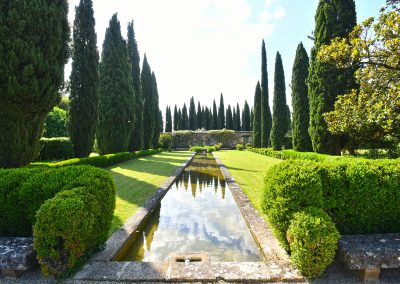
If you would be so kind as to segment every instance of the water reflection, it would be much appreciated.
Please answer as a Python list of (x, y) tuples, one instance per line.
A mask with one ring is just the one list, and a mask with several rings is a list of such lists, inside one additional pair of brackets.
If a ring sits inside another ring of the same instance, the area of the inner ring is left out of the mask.
[(184, 171), (152, 214), (139, 236), (123, 259), (127, 261), (163, 261), (168, 259), (171, 253), (209, 252), (210, 261), (259, 261), (260, 257), (258, 249), (229, 190), (225, 190), (225, 181), (213, 158), (205, 155), (199, 155), (194, 159), (189, 167)]

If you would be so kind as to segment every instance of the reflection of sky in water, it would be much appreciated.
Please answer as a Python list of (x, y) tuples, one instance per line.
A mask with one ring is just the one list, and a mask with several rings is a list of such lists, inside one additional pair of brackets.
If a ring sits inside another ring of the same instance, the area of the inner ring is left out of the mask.
[(123, 260), (150, 261), (163, 261), (168, 259), (171, 253), (182, 253), (205, 252), (209, 253), (210, 261), (260, 261), (259, 251), (239, 210), (229, 189), (225, 189), (225, 182), (221, 173), (217, 167), (214, 160), (200, 156), (193, 161), (191, 166), (187, 168), (162, 200), (160, 205), (155, 209), (148, 222), (130, 250)]

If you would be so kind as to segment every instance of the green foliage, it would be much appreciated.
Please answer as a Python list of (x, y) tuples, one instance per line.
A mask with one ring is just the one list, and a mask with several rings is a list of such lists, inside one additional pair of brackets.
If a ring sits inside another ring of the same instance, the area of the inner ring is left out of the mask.
[(109, 23), (103, 44), (99, 73), (100, 82), (99, 87), (99, 95), (100, 99), (99, 108), (99, 116), (97, 130), (97, 140), (99, 149), (101, 154), (115, 153), (125, 151), (128, 149), (129, 138), (132, 132), (133, 120), (132, 116), (133, 110), (133, 99), (134, 93), (131, 72), (131, 67), (129, 62), (126, 43), (121, 34), (120, 22), (119, 22), (115, 13)]
[(148, 63), (146, 55), (145, 54), (144, 58), (142, 70), (141, 74), (142, 94), (144, 102), (143, 105), (143, 125), (147, 126), (143, 130), (143, 148), (146, 149), (152, 148), (153, 137), (153, 133), (155, 125), (155, 119), (154, 114), (155, 116), (154, 102), (153, 81), (150, 67)]
[(172, 148), (172, 137), (171, 133), (163, 133), (160, 135), (159, 144), (162, 149), (169, 150)]
[(98, 156), (71, 159), (58, 162), (44, 163), (36, 163), (31, 165), (35, 166), (60, 167), (76, 165), (89, 165), (97, 167), (103, 168), (126, 161), (146, 156), (155, 154), (160, 152), (160, 149), (148, 149), (132, 152), (123, 152)]
[(242, 115), (242, 131), (250, 131), (250, 125), (251, 121), (250, 116), (250, 109), (248, 104), (246, 100), (245, 102)]
[(253, 129), (253, 146), (257, 148), (261, 148), (261, 89), (260, 82), (257, 82), (256, 90), (254, 96), (254, 108)]
[(297, 151), (307, 152), (312, 150), (311, 140), (308, 132), (310, 117), (309, 111), (308, 88), (306, 81), (308, 76), (309, 64), (309, 59), (306, 51), (301, 42), (297, 48), (296, 55), (292, 71), (292, 78), (291, 82), (292, 94), (293, 119), (292, 130), (293, 148)]
[(355, 68), (350, 68), (341, 70), (327, 63), (324, 63), (317, 59), (317, 53), (323, 44), (328, 44), (334, 37), (346, 37), (356, 24), (356, 16), (354, 0), (336, 0), (330, 1), (320, 0), (315, 17), (316, 25), (314, 35), (316, 36), (314, 41), (315, 45), (311, 53), (311, 60), (309, 72), (308, 82), (310, 109), (310, 125), (309, 132), (312, 142), (313, 150), (317, 152), (338, 155), (340, 152), (343, 142), (341, 137), (330, 134), (322, 113), (332, 111), (338, 95), (346, 93), (357, 86), (355, 84), (354, 74)]
[(205, 122), (204, 111), (204, 107), (202, 108), (200, 104), (200, 101), (198, 101), (196, 117), (197, 117), (197, 129), (200, 129), (205, 127)]
[(215, 99), (214, 98), (213, 102), (212, 119), (213, 117), (212, 122), (212, 128), (210, 128), (214, 130), (218, 129), (218, 116), (216, 104)]
[(18, 0), (14, 1), (1, 1), (0, 18), (0, 110), (0, 168), (8, 168), (26, 165), (37, 157), (40, 151), (40, 138), (42, 134), (46, 115), (60, 102), (61, 98), (59, 91), (64, 79), (64, 66), (67, 62), (69, 55), (68, 43), (70, 34), (68, 22), (68, 1), (64, 0), (55, 1), (49, 0)]
[(174, 131), (172, 134), (172, 145), (179, 148), (184, 148), (189, 147), (193, 139), (193, 132), (191, 131), (185, 130), (181, 130), (179, 131)]
[(165, 132), (172, 132), (172, 118), (170, 106), (167, 106), (166, 111), (166, 117)]
[[(61, 96), (61, 101), (58, 106), (61, 110), (62, 109), (67, 112), (69, 110), (70, 104), (70, 100), (68, 96), (64, 95)], [(66, 84), (66, 82), (64, 82), (64, 87)]]
[(269, 100), (268, 79), (267, 62), (265, 44), (264, 39), (262, 42), (262, 48), (261, 53), (262, 57), (261, 72), (261, 147), (267, 147), (271, 144), (269, 143), (272, 124), (272, 118), (271, 111), (269, 105)]
[(175, 131), (179, 130), (179, 122), (180, 118), (178, 112), (176, 104), (174, 107), (173, 120), (173, 130)]
[(45, 161), (54, 160), (58, 160), (69, 159), (74, 157), (74, 152), (72, 143), (68, 137), (55, 137), (51, 138), (41, 138), (40, 140), (43, 146), (39, 156), (39, 160)]
[(274, 150), (271, 148), (251, 148), (250, 151), (263, 155), (264, 155), (275, 158), (284, 160), (295, 159), (301, 160), (322, 161), (331, 161), (341, 159), (343, 158), (339, 156), (332, 156), (324, 154), (321, 154), (313, 152), (300, 152), (293, 150), (284, 150), (278, 151)]
[(241, 144), (237, 144), (236, 147), (237, 150), (242, 151), (244, 148), (245, 147)]
[(189, 127), (188, 129), (193, 131), (197, 129), (197, 119), (195, 106), (194, 99), (192, 96), (190, 100), (189, 111)]
[(221, 130), (212, 130), (207, 132), (207, 133), (211, 140), (215, 141), (222, 144), (222, 147), (228, 147), (230, 143), (230, 142), (234, 140), (234, 133), (236, 133), (232, 130), (228, 130), (225, 129)]
[(187, 110), (187, 108), (185, 104), (184, 105), (182, 109), (181, 122), (182, 120), (182, 127), (179, 129), (185, 130), (189, 130), (189, 120)]
[(130, 138), (128, 149), (130, 151), (136, 151), (142, 149), (143, 145), (143, 97), (141, 87), (140, 62), (140, 57), (137, 44), (135, 37), (133, 21), (128, 24), (128, 38), (127, 43), (128, 55), (130, 60), (131, 68), (131, 74), (133, 85), (134, 93), (133, 112), (134, 116), (132, 132)]
[(191, 146), (189, 150), (197, 153), (201, 153), (205, 152), (210, 153), (216, 150), (215, 149), (213, 146)]
[(218, 143), (214, 145), (215, 151), (220, 151), (222, 147), (223, 144), (222, 143)]
[(245, 147), (248, 151), (249, 150), (252, 148), (252, 144), (250, 143), (246, 143)]
[(220, 103), (218, 111), (218, 115), (217, 128), (215, 128), (220, 130), (225, 128), (225, 109), (224, 104), (223, 95), (221, 92), (220, 99)]
[[(68, 122), (68, 130), (74, 149), (75, 157), (84, 157), (89, 156), (93, 148), (98, 120), (98, 110), (99, 100), (98, 87), (99, 77), (98, 73), (99, 57), (97, 47), (97, 36), (95, 30), (95, 23), (92, 0), (81, 1), (76, 9), (73, 30), (72, 63), (72, 69), (70, 77), (70, 104)], [(59, 135), (63, 137), (68, 135)]]
[(160, 135), (160, 132), (162, 132), (163, 125), (161, 112), (159, 109), (159, 97), (157, 83), (155, 74), (152, 71), (152, 81), (153, 85), (152, 89), (153, 93), (153, 108), (155, 112), (153, 115), (152, 119), (154, 119), (154, 126), (152, 138), (152, 148), (158, 148), (158, 144)]
[(226, 111), (226, 129), (234, 130), (233, 129), (233, 121), (232, 110), (230, 105), (228, 105), (228, 107)]
[(303, 210), (294, 214), (287, 232), (287, 238), (290, 246), (291, 256), (292, 260), (303, 275), (310, 278), (314, 278), (320, 276), (323, 272), (334, 259), (338, 245), (338, 241), (340, 236), (331, 218), (321, 209), (313, 207), (308, 207)]
[(241, 114), (239, 106), (239, 105), (237, 102), (236, 109), (236, 121), (235, 119), (234, 123), (236, 126), (234, 130), (236, 131), (240, 131), (242, 129), (241, 118)]
[(400, 85), (399, 81), (400, 73), (399, 61), (400, 57), (398, 50), (400, 49), (400, 15), (398, 11), (382, 10), (376, 22), (373, 18), (369, 18), (354, 28), (347, 38), (336, 38), (328, 45), (322, 46), (318, 53), (318, 59), (334, 65), (341, 70), (345, 70), (354, 66), (363, 66), (355, 72), (357, 82), (360, 86), (359, 90), (342, 90), (333, 110), (324, 115), (330, 131), (335, 134), (348, 134), (356, 144), (380, 141), (384, 140), (387, 136), (400, 139)]
[(56, 137), (67, 137), (68, 135), (66, 125), (67, 114), (66, 111), (58, 107), (54, 107), (52, 111), (48, 113), (45, 122), (45, 129), (44, 134), (43, 136), (47, 138)]

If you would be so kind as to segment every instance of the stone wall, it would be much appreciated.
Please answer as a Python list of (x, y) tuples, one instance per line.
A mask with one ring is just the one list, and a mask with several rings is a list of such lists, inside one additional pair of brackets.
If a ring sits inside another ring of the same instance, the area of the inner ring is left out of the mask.
[(237, 131), (233, 133), (229, 134), (229, 139), (226, 139), (226, 141), (219, 141), (212, 135), (208, 132), (192, 132), (188, 131), (186, 135), (181, 135), (181, 137), (186, 136), (182, 139), (174, 139), (174, 131), (172, 134), (173, 139), (173, 143), (172, 147), (177, 149), (188, 148), (191, 146), (197, 145), (212, 146), (219, 143), (223, 143), (223, 148), (236, 148), (236, 144), (242, 144), (244, 145), (248, 143), (252, 143), (252, 131)]

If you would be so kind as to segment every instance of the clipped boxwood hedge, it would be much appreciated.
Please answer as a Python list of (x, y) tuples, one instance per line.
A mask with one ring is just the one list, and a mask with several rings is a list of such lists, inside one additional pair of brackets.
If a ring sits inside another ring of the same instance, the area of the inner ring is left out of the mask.
[(339, 159), (343, 159), (343, 157), (339, 156), (332, 156), (324, 154), (321, 154), (313, 152), (301, 152), (290, 149), (288, 150), (284, 150), (278, 151), (271, 148), (256, 148), (248, 147), (248, 150), (259, 154), (264, 155), (275, 158), (285, 160), (293, 159), (306, 160), (317, 161), (321, 162), (326, 161), (334, 161)]
[(102, 245), (107, 238), (115, 206), (115, 188), (112, 176), (104, 170), (89, 166), (77, 166), (57, 169), (45, 168), (25, 168), (9, 170), (0, 170), (0, 214), (1, 218), (0, 227), (1, 236), (31, 236), (33, 232), (35, 250), (44, 273), (58, 276), (62, 276), (78, 264), (80, 258)]
[(43, 161), (58, 160), (69, 159), (74, 157), (73, 145), (68, 137), (54, 137), (52, 138), (41, 138), (40, 141), (43, 147), (41, 151), (39, 156), (39, 160)]

